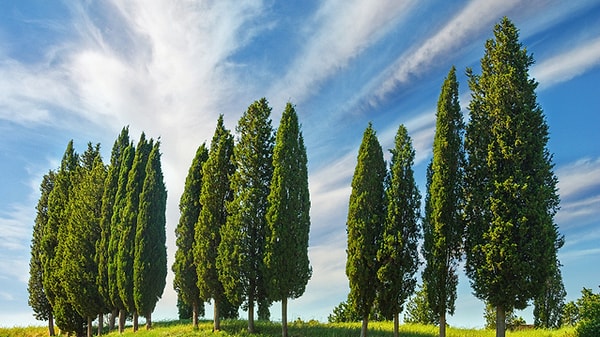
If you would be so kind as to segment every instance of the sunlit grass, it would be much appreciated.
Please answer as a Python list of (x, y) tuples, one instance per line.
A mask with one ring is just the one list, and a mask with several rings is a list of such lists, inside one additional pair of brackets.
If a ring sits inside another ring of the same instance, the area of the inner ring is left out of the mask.
[[(212, 321), (201, 321), (198, 329), (194, 330), (189, 321), (175, 321), (155, 322), (152, 330), (145, 330), (145, 326), (141, 325), (139, 331), (134, 333), (131, 327), (127, 327), (122, 335), (115, 331), (104, 335), (114, 337), (118, 336), (127, 337), (196, 337), (200, 336), (221, 337), (277, 337), (281, 335), (281, 327), (280, 323), (256, 322), (256, 334), (247, 333), (247, 320), (224, 320), (222, 324), (222, 332), (212, 332)], [(298, 321), (289, 323), (289, 337), (333, 337), (360, 336), (361, 323), (338, 323), (330, 324), (313, 321), (307, 322)], [(507, 337), (575, 337), (575, 328), (563, 328), (558, 330), (539, 330), (535, 329), (519, 331), (507, 331)], [(24, 328), (16, 327), (14, 328), (0, 328), (0, 337), (45, 337), (49, 335), (46, 327), (28, 327)], [(400, 337), (434, 337), (438, 335), (438, 327), (422, 325), (405, 324), (400, 326)], [(495, 337), (495, 331), (489, 330), (456, 328), (451, 327), (447, 328), (447, 337)], [(393, 327), (392, 322), (369, 322), (369, 337), (392, 337)]]

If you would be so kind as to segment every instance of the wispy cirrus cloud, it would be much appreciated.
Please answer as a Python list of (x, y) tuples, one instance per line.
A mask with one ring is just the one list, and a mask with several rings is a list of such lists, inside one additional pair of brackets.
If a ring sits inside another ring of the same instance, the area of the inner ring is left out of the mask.
[(580, 42), (576, 47), (543, 60), (532, 69), (532, 74), (540, 84), (540, 89), (544, 89), (576, 77), (595, 67), (600, 66), (600, 38), (596, 38)]
[(272, 97), (290, 97), (296, 102), (301, 102), (311, 95), (317, 92), (322, 82), (348, 65), (351, 60), (380, 39), (402, 18), (410, 13), (411, 8), (418, 1), (399, 1), (387, 0), (374, 2), (357, 0), (348, 1), (336, 0), (330, 0), (323, 3), (312, 19), (311, 25), (316, 26), (315, 30), (310, 32), (310, 37), (305, 46), (291, 66), (288, 73), (270, 89)]

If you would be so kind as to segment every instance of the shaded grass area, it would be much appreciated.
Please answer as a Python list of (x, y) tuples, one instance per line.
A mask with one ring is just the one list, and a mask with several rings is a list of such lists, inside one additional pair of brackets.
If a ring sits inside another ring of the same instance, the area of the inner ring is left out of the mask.
[[(123, 334), (113, 332), (104, 335), (114, 337), (118, 336), (127, 337), (196, 337), (200, 336), (221, 337), (281, 337), (281, 325), (277, 323), (262, 322), (256, 321), (256, 334), (248, 334), (247, 329), (247, 320), (227, 320), (222, 322), (222, 332), (212, 332), (212, 321), (201, 321), (198, 330), (194, 330), (189, 321), (166, 321), (153, 323), (154, 328), (147, 332), (143, 326), (135, 334), (129, 326)], [(309, 322), (296, 321), (289, 324), (289, 337), (354, 337), (360, 335), (361, 323), (338, 323), (332, 324), (313, 321)], [(558, 330), (530, 330), (507, 332), (507, 337), (576, 337), (574, 328), (563, 328)], [(0, 337), (44, 337), (49, 335), (46, 327), (28, 327), (24, 328), (16, 327), (14, 328), (0, 328)], [(438, 327), (432, 326), (406, 324), (400, 326), (400, 337), (435, 337), (438, 333)], [(495, 337), (495, 331), (489, 330), (452, 328), (447, 328), (447, 337)], [(393, 324), (389, 322), (370, 322), (369, 327), (369, 337), (389, 337), (393, 335)]]

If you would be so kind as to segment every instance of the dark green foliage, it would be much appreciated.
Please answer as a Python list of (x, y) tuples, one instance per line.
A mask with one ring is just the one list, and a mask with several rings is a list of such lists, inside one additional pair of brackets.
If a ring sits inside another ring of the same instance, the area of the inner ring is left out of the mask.
[(117, 186), (111, 222), (111, 229), (108, 250), (108, 268), (107, 272), (109, 291), (109, 296), (113, 306), (120, 310), (124, 310), (125, 306), (122, 301), (119, 293), (118, 280), (119, 250), (122, 232), (121, 228), (127, 202), (127, 184), (129, 173), (133, 165), (133, 161), (135, 156), (135, 149), (131, 143), (123, 150), (122, 157), (120, 161)]
[(61, 267), (61, 277), (67, 299), (81, 316), (86, 318), (95, 317), (102, 312), (105, 307), (97, 285), (98, 271), (98, 266), (95, 260), (97, 242), (100, 238), (100, 227), (102, 199), (106, 170), (99, 153), (99, 145), (94, 148), (89, 142), (87, 151), (81, 157), (81, 165), (72, 178), (73, 185), (69, 205), (69, 219), (59, 246), (65, 246), (61, 249), (63, 256)]
[(206, 162), (200, 172), (204, 175), (198, 192), (200, 205), (198, 209), (199, 215), (195, 224), (195, 245), (194, 250), (196, 270), (193, 271), (197, 276), (197, 287), (199, 291), (199, 296), (204, 299), (212, 299), (214, 310), (214, 330), (220, 330), (219, 312), (222, 303), (226, 302), (225, 291), (219, 277), (216, 265), (219, 245), (221, 241), (221, 227), (227, 222), (227, 214), (226, 203), (230, 202), (233, 196), (229, 180), (236, 170), (232, 161), (234, 141), (230, 131), (225, 128), (222, 115), (218, 117), (217, 125), (211, 143), (210, 152), (207, 156)]
[(439, 318), (440, 324), (440, 335), (445, 337), (445, 313), (454, 314), (458, 278), (457, 269), (462, 254), (464, 225), (462, 216), (463, 200), (462, 196), (463, 180), (464, 154), (462, 143), (462, 135), (464, 127), (459, 102), (458, 83), (456, 79), (455, 68), (452, 67), (442, 87), (437, 107), (437, 113), (436, 130), (433, 145), (433, 157), (427, 171), (427, 192), (425, 210), (423, 255), (426, 261), (426, 265), (422, 277), (427, 293), (429, 306)]
[(143, 187), (148, 156), (153, 146), (152, 143), (147, 141), (144, 134), (142, 133), (135, 152), (133, 163), (128, 175), (126, 189), (126, 203), (120, 217), (118, 230), (120, 233), (117, 256), (117, 283), (120, 297), (125, 309), (130, 312), (137, 313), (135, 304), (133, 287), (134, 271), (135, 238), (137, 225), (140, 196)]
[(539, 328), (552, 329), (556, 329), (562, 327), (562, 317), (565, 304), (566, 290), (565, 290), (560, 269), (560, 265), (557, 263), (556, 267), (551, 275), (543, 284), (543, 290), (539, 295), (534, 298), (534, 325)]
[(377, 272), (379, 268), (377, 260), (377, 252), (386, 216), (385, 208), (385, 191), (384, 186), (386, 175), (386, 165), (383, 158), (383, 153), (375, 132), (370, 123), (364, 133), (358, 154), (357, 163), (354, 173), (348, 211), (347, 224), (348, 239), (347, 244), (347, 254), (346, 273), (349, 280), (350, 290), (349, 299), (354, 309), (363, 319), (363, 329), (361, 336), (365, 337), (369, 314), (374, 303), (378, 286)]
[(431, 308), (428, 302), (427, 289), (423, 286), (418, 290), (417, 290), (407, 303), (404, 318), (405, 323), (419, 324), (430, 325), (439, 325), (439, 317)]
[(267, 219), (267, 233), (264, 260), (269, 298), (274, 301), (282, 301), (282, 316), (283, 336), (287, 337), (287, 298), (299, 298), (304, 293), (306, 285), (312, 274), (308, 254), (308, 248), (310, 224), (310, 201), (308, 185), (307, 155), (294, 106), (288, 102), (282, 115), (276, 138), (273, 154), (273, 174), (270, 193), (268, 197), (269, 207), (266, 215)]
[[(529, 78), (528, 71), (534, 60), (520, 44), (517, 28), (505, 17), (494, 29), (495, 38), (487, 41), (485, 54), (481, 61), (482, 75), (475, 75), (469, 68), (468, 73), (472, 99), (469, 105), (471, 116), (466, 130), (465, 147), (468, 157), (468, 164), (466, 168), (466, 203), (465, 214), (469, 224), (466, 243), (466, 272), (471, 280), (475, 295), (496, 307), (500, 321), (504, 311), (522, 308), (542, 290), (541, 286), (551, 274), (556, 262), (557, 249), (561, 240), (553, 218), (558, 209), (557, 180), (553, 172), (552, 158), (546, 147), (548, 140), (548, 128), (541, 108), (536, 101), (536, 81)], [(498, 326), (497, 334), (504, 337), (504, 329)]]
[(159, 298), (162, 296), (166, 282), (167, 268), (166, 237), (165, 229), (166, 225), (166, 207), (167, 193), (164, 182), (161, 165), (160, 142), (150, 142), (151, 150), (146, 161), (143, 185), (139, 199), (139, 208), (135, 236), (135, 246), (133, 264), (133, 294), (136, 310), (147, 319), (147, 328), (151, 328), (151, 315)]
[(44, 231), (48, 222), (48, 198), (54, 186), (56, 175), (54, 171), (50, 170), (44, 177), (40, 185), (40, 190), (41, 194), (36, 207), (37, 212), (32, 235), (31, 247), (31, 254), (29, 266), (29, 273), (28, 288), (29, 298), (28, 303), (34, 312), (34, 317), (38, 320), (49, 321), (49, 335), (54, 336), (53, 325), (52, 308), (44, 290), (43, 282), (42, 247), (42, 242)]
[[(185, 184), (184, 191), (181, 196), (179, 205), (180, 215), (179, 221), (175, 231), (177, 249), (175, 255), (175, 261), (172, 267), (174, 274), (173, 286), (178, 295), (178, 299), (181, 303), (189, 306), (192, 313), (189, 318), (192, 318), (194, 304), (197, 308), (201, 303), (203, 307), (203, 301), (200, 296), (197, 283), (196, 265), (194, 261), (195, 231), (195, 226), (201, 209), (200, 198), (200, 192), (203, 180), (202, 175), (202, 168), (208, 157), (208, 150), (203, 143), (197, 150), (195, 156), (189, 169)], [(195, 316), (194, 325), (197, 326), (197, 316)]]
[(129, 145), (128, 127), (124, 127), (119, 136), (115, 141), (112, 149), (110, 162), (104, 184), (104, 192), (102, 198), (102, 209), (100, 225), (100, 238), (96, 247), (96, 262), (98, 266), (98, 276), (97, 281), (98, 289), (103, 299), (105, 306), (104, 311), (107, 312), (118, 307), (113, 303), (114, 298), (111, 294), (110, 290), (109, 273), (109, 265), (111, 258), (111, 254), (109, 250), (112, 231), (112, 220), (115, 203), (119, 186), (119, 175), (125, 150)]
[(59, 245), (65, 235), (70, 215), (68, 207), (72, 189), (73, 177), (78, 168), (79, 158), (73, 147), (73, 141), (69, 141), (63, 156), (60, 167), (56, 175), (54, 187), (48, 197), (48, 221), (42, 237), (42, 250), (40, 255), (43, 268), (43, 286), (47, 297), (52, 306), (55, 320), (61, 331), (83, 333), (84, 329), (84, 320), (76, 311), (68, 300), (62, 280), (62, 262), (64, 245)]
[(377, 275), (380, 285), (377, 299), (380, 309), (386, 318), (398, 321), (398, 315), (407, 299), (414, 291), (416, 280), (415, 275), (419, 266), (418, 247), (418, 240), (420, 236), (420, 228), (419, 224), (420, 214), (420, 194), (416, 185), (412, 168), (415, 154), (410, 137), (404, 125), (400, 125), (395, 138), (395, 147), (391, 151), (392, 155), (386, 190), (387, 204), (387, 211), (377, 257), (379, 264)]
[(234, 163), (237, 169), (231, 179), (233, 198), (227, 205), (229, 215), (225, 224), (221, 229), (221, 241), (218, 248), (217, 267), (219, 271), (219, 278), (224, 287), (227, 296), (232, 303), (239, 304), (244, 301), (248, 309), (248, 327), (250, 332), (254, 332), (254, 304), (257, 303), (264, 308), (269, 307), (264, 276), (264, 253), (266, 229), (267, 198), (269, 193), (273, 169), (272, 158), (274, 139), (270, 116), (271, 110), (266, 99), (262, 98), (250, 105), (239, 121), (236, 128), (239, 138), (234, 150)]

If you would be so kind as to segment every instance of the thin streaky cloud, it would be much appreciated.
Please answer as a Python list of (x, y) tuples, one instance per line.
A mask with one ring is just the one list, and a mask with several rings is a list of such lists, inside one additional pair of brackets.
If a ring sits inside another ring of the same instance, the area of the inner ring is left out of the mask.
[(502, 1), (496, 1), (481, 0), (471, 2), (457, 15), (450, 20), (443, 28), (414, 49), (400, 56), (394, 64), (384, 72), (393, 74), (384, 79), (374, 93), (375, 102), (382, 100), (390, 93), (394, 91), (398, 85), (406, 83), (414, 76), (427, 70), (437, 58), (442, 56), (446, 57), (450, 54), (456, 53), (458, 48), (464, 45), (466, 41), (472, 39), (486, 29), (504, 13), (506, 13), (519, 4), (518, 0)]
[(323, 3), (312, 20), (314, 25), (318, 27), (303, 50), (290, 67), (290, 71), (278, 82), (270, 90), (272, 97), (291, 97), (295, 102), (299, 103), (318, 91), (321, 82), (347, 66), (351, 59), (358, 55), (385, 35), (389, 29), (393, 28), (393, 24), (410, 13), (410, 8), (418, 1), (395, 1), (391, 0), (377, 1), (367, 1), (355, 0), (351, 1), (331, 0)]
[(558, 183), (559, 193), (562, 200), (565, 200), (576, 197), (583, 192), (597, 188), (600, 184), (600, 158), (592, 159), (594, 158), (583, 158), (575, 162), (557, 168), (556, 173), (559, 181)]
[(600, 65), (600, 38), (596, 38), (588, 41), (584, 41), (574, 48), (544, 60), (532, 69), (532, 74), (540, 84), (540, 89), (544, 89), (572, 79)]

